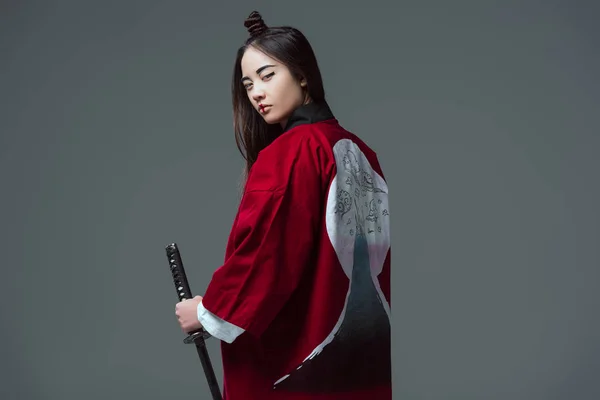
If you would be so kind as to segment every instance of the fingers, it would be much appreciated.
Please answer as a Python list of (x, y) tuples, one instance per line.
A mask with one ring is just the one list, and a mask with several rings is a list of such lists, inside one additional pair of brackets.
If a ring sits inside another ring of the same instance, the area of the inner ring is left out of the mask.
[(196, 318), (196, 305), (202, 301), (202, 296), (195, 296), (191, 299), (186, 299), (175, 304), (175, 314), (177, 318), (179, 324), (181, 328), (184, 332), (189, 332), (198, 328), (199, 323)]

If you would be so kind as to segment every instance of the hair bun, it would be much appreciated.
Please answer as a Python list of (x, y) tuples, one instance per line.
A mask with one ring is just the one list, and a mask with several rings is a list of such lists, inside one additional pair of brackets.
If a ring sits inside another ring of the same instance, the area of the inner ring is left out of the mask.
[(257, 11), (253, 11), (245, 21), (244, 24), (250, 34), (251, 37), (255, 37), (261, 34), (269, 28), (267, 26), (264, 22), (261, 16)]

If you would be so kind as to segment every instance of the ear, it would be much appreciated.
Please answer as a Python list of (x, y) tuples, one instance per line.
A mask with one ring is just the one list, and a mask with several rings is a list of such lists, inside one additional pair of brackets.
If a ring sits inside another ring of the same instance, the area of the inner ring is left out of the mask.
[(305, 77), (303, 76), (298, 74), (297, 77), (298, 81), (300, 82), (300, 86), (302, 87), (306, 87), (307, 86), (307, 82)]

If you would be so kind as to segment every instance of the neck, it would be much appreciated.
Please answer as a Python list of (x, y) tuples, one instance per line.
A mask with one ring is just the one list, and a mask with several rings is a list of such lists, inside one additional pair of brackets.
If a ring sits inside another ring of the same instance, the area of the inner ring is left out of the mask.
[[(307, 94), (304, 101), (299, 107), (312, 103), (312, 100), (308, 94)], [(286, 126), (289, 118), (286, 118), (280, 122), (280, 125), (282, 129), (285, 129)]]

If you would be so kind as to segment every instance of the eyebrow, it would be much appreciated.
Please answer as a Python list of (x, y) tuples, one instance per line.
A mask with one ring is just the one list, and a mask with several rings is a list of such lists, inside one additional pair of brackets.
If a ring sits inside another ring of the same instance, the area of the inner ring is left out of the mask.
[[(256, 70), (256, 74), (260, 74), (264, 69), (271, 67), (275, 67), (275, 65), (264, 65)], [(245, 80), (250, 80), (250, 78), (246, 76), (245, 76), (241, 78), (242, 83)]]

